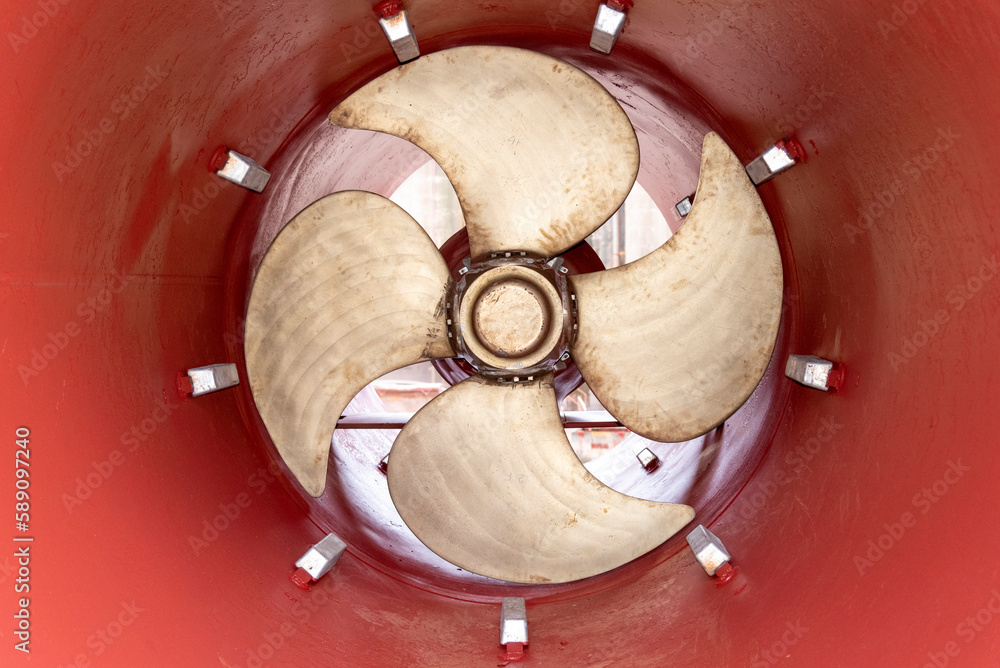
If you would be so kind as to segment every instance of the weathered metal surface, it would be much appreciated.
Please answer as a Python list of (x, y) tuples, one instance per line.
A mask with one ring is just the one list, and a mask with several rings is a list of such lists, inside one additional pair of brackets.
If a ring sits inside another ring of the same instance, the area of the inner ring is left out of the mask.
[(834, 367), (834, 362), (811, 355), (799, 355), (793, 354), (788, 357), (785, 368), (785, 376), (805, 386), (824, 391), (828, 391), (831, 386), (830, 377)]
[(515, 357), (534, 351), (544, 338), (550, 327), (551, 314), (543, 294), (530, 283), (513, 278), (496, 282), (478, 296), (472, 308), (474, 327), (477, 337), (492, 353)]
[(564, 306), (566, 299), (554, 283), (542, 273), (533, 268), (516, 264), (507, 264), (488, 269), (475, 276), (476, 268), (466, 276), (474, 276), (468, 286), (462, 286), (457, 296), (458, 349), (468, 348), (470, 364), (481, 370), (508, 370), (515, 372), (531, 368), (552, 357), (559, 345), (565, 350), (566, 342), (564, 337), (566, 310)]
[(700, 178), (694, 204), (683, 227), (661, 247), (637, 261), (612, 270), (569, 277), (579, 301), (579, 334), (571, 352), (586, 381), (604, 406), (627, 427), (652, 440), (677, 442), (691, 439), (717, 426), (747, 400), (762, 376), (770, 358), (779, 323), (782, 294), (782, 266), (774, 232), (760, 198), (737, 158), (719, 136), (712, 132), (705, 137)]
[(579, 242), (607, 220), (627, 198), (639, 168), (638, 144), (632, 126), (616, 100), (593, 78), (567, 63), (539, 53), (510, 47), (472, 46), (439, 51), (394, 69), (359, 89), (334, 109), (329, 118), (335, 125), (387, 132), (411, 141), (432, 155), (448, 175), (462, 205), (474, 260), (498, 250), (526, 250), (549, 258)]
[(604, 486), (588, 472), (572, 450), (560, 420), (550, 374), (531, 383), (499, 385), (475, 376), (449, 389), (415, 414), (394, 442), (388, 474), (389, 491), (399, 513), (416, 536), (437, 554), (468, 571), (509, 581), (527, 583), (566, 582), (606, 572), (649, 551), (678, 531), (694, 517), (693, 509), (685, 505), (652, 502), (629, 497)]
[(446, 266), (430, 238), (406, 212), (385, 198), (369, 193), (348, 190), (320, 199), (297, 215), (278, 235), (263, 259), (252, 289), (246, 321), (246, 358), (248, 375), (256, 406), (280, 455), (301, 484), (314, 497), (324, 491), (332, 432), (346, 405), (365, 385), (390, 371), (423, 360), (453, 356), (444, 320), (444, 303), (450, 279)]

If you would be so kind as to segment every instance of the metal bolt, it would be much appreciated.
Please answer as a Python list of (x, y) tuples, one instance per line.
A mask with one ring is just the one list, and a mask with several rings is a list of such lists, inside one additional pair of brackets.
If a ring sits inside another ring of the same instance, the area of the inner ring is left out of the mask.
[(675, 205), (675, 209), (681, 218), (685, 217), (691, 212), (694, 196), (693, 194), (686, 197), (676, 204)]
[(196, 397), (238, 385), (239, 381), (237, 366), (233, 363), (223, 363), (188, 369), (187, 374), (191, 383), (191, 396)]
[(227, 150), (224, 165), (216, 171), (217, 175), (237, 185), (258, 193), (264, 190), (270, 179), (270, 173), (260, 165), (252, 159), (233, 150)]
[(509, 652), (521, 650), (523, 646), (528, 644), (528, 634), (525, 599), (517, 597), (505, 597), (502, 602), (501, 615), (501, 631), (500, 644), (506, 647)]
[(648, 448), (645, 448), (637, 454), (637, 458), (645, 470), (650, 473), (657, 469), (659, 466), (660, 461), (657, 455)]
[(778, 142), (752, 161), (746, 167), (746, 171), (755, 186), (759, 186), (791, 168), (797, 163), (796, 156), (789, 151), (789, 145), (784, 142)]
[[(621, 34), (626, 17), (625, 6), (620, 2), (612, 2), (599, 5), (593, 28), (590, 44), (590, 48), (604, 54), (610, 54)], [(613, 8), (611, 4), (618, 5)]]
[(306, 572), (312, 581), (318, 580), (331, 570), (346, 549), (346, 545), (336, 534), (330, 533), (318, 543), (311, 547), (300, 559), (295, 562), (295, 566)]
[(379, 18), (379, 23), (399, 62), (404, 63), (419, 57), (420, 53), (416, 38), (405, 10), (399, 10), (397, 14), (388, 17), (384, 16)]
[(696, 558), (710, 576), (715, 575), (717, 571), (732, 558), (720, 540), (703, 526), (699, 526), (687, 535), (687, 540)]
[(786, 363), (785, 372), (786, 376), (795, 381), (808, 387), (825, 391), (838, 388), (843, 378), (843, 370), (836, 363), (811, 355), (790, 355)]

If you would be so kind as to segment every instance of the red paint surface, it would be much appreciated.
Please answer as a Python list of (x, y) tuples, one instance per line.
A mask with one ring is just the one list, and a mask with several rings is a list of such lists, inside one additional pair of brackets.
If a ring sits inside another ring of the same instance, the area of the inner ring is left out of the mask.
[[(335, 481), (326, 499), (306, 500), (273, 462), (273, 453), (244, 383), (238, 389), (181, 402), (175, 398), (177, 371), (220, 361), (242, 362), (240, 321), (254, 267), (283, 221), (321, 194), (353, 186), (388, 194), (425, 158), (395, 141), (326, 129), (322, 115), (349, 92), (395, 63), (368, 5), (313, 0), (298, 4), (73, 2), (45, 18), (34, 0), (7, 2), (0, 81), (7, 93), (0, 136), (0, 357), (1, 496), (13, 505), (14, 429), (31, 428), (32, 660), (36, 665), (186, 666), (317, 665), (489, 665), (496, 663), (500, 596), (527, 597), (531, 640), (523, 665), (921, 665), (957, 648), (950, 665), (990, 666), (1000, 651), (1000, 624), (966, 621), (997, 603), (999, 537), (988, 512), (1000, 499), (997, 477), (997, 326), (998, 94), (983, 73), (998, 71), (996, 6), (984, 0), (945, 5), (923, 3), (911, 15), (874, 0), (843, 5), (804, 1), (771, 6), (640, 2), (611, 58), (587, 50), (595, 6), (511, 1), (501, 7), (415, 0), (406, 6), (424, 53), (469, 42), (535, 47), (592, 71), (621, 101), (637, 128), (642, 156), (640, 181), (664, 212), (695, 188), (701, 134), (715, 128), (745, 161), (792, 132), (815, 149), (811, 160), (760, 188), (783, 247), (787, 309), (779, 347), (838, 360), (851, 370), (836, 394), (799, 388), (773, 368), (749, 405), (728, 422), (717, 455), (700, 475), (691, 500), (740, 564), (741, 594), (714, 587), (680, 539), (613, 573), (570, 586), (512, 587), (451, 573), (403, 550), (364, 502), (383, 478)], [(330, 527), (348, 535), (348, 551), (331, 574), (304, 593), (287, 578), (295, 560)], [(204, 169), (220, 144), (251, 156), (275, 175), (263, 198), (223, 182)], [(14, 612), (13, 548), (0, 551), (0, 611)], [(23, 665), (5, 628), (0, 664)]]
[(397, 15), (403, 7), (401, 0), (385, 0), (375, 5), (374, 12), (381, 18), (387, 19)]
[(634, 6), (633, 0), (609, 0), (607, 3), (610, 8), (616, 9), (620, 11), (626, 11)]

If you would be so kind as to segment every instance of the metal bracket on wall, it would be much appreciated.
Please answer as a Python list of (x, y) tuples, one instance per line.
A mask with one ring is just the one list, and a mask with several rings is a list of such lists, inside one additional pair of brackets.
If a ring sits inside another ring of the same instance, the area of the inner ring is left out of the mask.
[(419, 57), (420, 53), (418, 44), (407, 14), (399, 0), (386, 0), (375, 6), (375, 11), (379, 18), (379, 23), (398, 60), (401, 64)]
[(651, 473), (659, 467), (660, 461), (657, 455), (653, 451), (648, 448), (645, 448), (636, 455), (638, 460), (647, 473)]
[(759, 186), (791, 168), (799, 162), (805, 162), (806, 155), (798, 141), (793, 138), (789, 138), (778, 142), (752, 161), (746, 167), (746, 172), (755, 186)]
[(190, 396), (196, 397), (238, 385), (239, 379), (237, 368), (234, 363), (223, 363), (188, 369), (186, 373), (191, 383)]
[(252, 191), (260, 193), (264, 190), (270, 179), (270, 173), (260, 165), (252, 159), (231, 149), (223, 149), (216, 163), (216, 174), (226, 180)]
[(786, 361), (785, 373), (787, 377), (807, 387), (824, 391), (835, 390), (842, 384), (844, 371), (842, 367), (834, 362), (810, 355), (790, 355)]
[(295, 562), (296, 570), (292, 577), (293, 582), (303, 588), (307, 588), (309, 584), (318, 580), (331, 570), (338, 561), (346, 549), (346, 544), (335, 533), (330, 533), (319, 542), (307, 550), (305, 554)]
[(604, 54), (610, 54), (621, 34), (625, 22), (627, 9), (633, 6), (632, 0), (610, 0), (599, 5), (593, 28), (590, 44), (590, 48)]
[(501, 632), (500, 643), (505, 649), (509, 657), (516, 657), (522, 655), (525, 647), (528, 643), (528, 635), (525, 598), (516, 597), (505, 597), (502, 602), (501, 615)]
[(686, 217), (691, 211), (695, 194), (693, 193), (680, 201), (675, 206), (676, 211), (681, 218)]
[(729, 562), (731, 558), (720, 539), (702, 525), (700, 525), (687, 536), (687, 541), (693, 552), (695, 557), (705, 570), (708, 575), (714, 576), (721, 567)]

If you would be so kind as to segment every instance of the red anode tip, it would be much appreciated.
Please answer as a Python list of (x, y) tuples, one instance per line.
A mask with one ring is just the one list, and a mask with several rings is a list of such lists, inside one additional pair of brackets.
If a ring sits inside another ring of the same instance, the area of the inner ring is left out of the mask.
[(845, 375), (845, 371), (842, 365), (838, 364), (835, 364), (827, 376), (827, 386), (834, 391), (840, 388), (843, 383)]
[(176, 385), (179, 396), (183, 399), (189, 396), (193, 393), (193, 385), (191, 379), (184, 371), (178, 373), (176, 379)]
[(505, 644), (505, 655), (503, 658), (507, 661), (519, 661), (523, 659), (525, 655), (525, 645), (522, 643), (516, 642), (513, 642)]
[(228, 160), (228, 148), (224, 146), (219, 146), (210, 158), (209, 167), (210, 171), (215, 172), (223, 168)]
[(375, 13), (382, 19), (387, 19), (397, 15), (402, 9), (402, 2), (399, 0), (383, 0), (383, 2), (378, 3), (374, 8)]
[(806, 163), (808, 160), (808, 155), (801, 143), (794, 135), (779, 141), (776, 145), (786, 151), (791, 158), (798, 162)]
[(716, 570), (715, 574), (718, 579), (716, 586), (719, 587), (723, 586), (729, 582), (733, 578), (736, 573), (736, 569), (731, 566), (729, 562), (725, 562)]
[(309, 591), (313, 581), (312, 578), (308, 572), (301, 568), (297, 568), (290, 576), (291, 581), (302, 590)]

